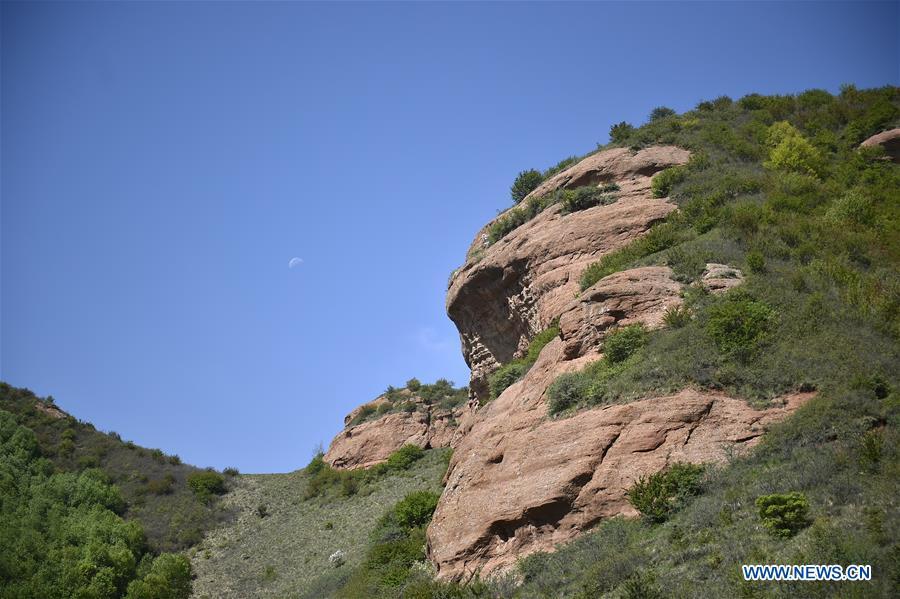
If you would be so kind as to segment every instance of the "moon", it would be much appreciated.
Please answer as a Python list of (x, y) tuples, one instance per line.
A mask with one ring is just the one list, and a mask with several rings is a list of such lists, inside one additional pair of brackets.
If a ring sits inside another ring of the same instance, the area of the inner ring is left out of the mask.
[(288, 267), (292, 269), (293, 268), (303, 263), (303, 259), (298, 257), (292, 257), (288, 263)]

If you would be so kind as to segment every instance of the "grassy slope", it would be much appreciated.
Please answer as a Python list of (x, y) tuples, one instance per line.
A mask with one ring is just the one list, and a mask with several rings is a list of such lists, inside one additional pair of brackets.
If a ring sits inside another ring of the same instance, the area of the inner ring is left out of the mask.
[[(238, 511), (236, 520), (213, 531), (192, 552), (195, 571), (194, 593), (196, 597), (222, 598), (229, 597), (325, 597), (335, 591), (361, 562), (366, 550), (366, 542), (379, 517), (408, 493), (415, 490), (440, 491), (440, 480), (446, 468), (447, 450), (431, 450), (407, 471), (391, 474), (371, 484), (369, 493), (340, 498), (333, 493), (307, 500), (303, 499), (307, 478), (302, 470), (287, 474), (259, 475), (241, 475), (236, 480), (236, 489), (224, 497), (223, 504)], [(328, 557), (338, 549), (345, 551), (347, 563), (337, 569), (329, 565)], [(257, 507), (264, 504), (269, 515), (261, 519)]]
[[(70, 416), (55, 418), (37, 408), (46, 403), (29, 391), (0, 383), (0, 408), (14, 414), (19, 424), (34, 430), (42, 455), (50, 459), (58, 472), (77, 472), (94, 467), (102, 469), (121, 491), (127, 505), (123, 518), (137, 520), (142, 525), (149, 545), (155, 551), (175, 551), (184, 549), (199, 541), (205, 531), (228, 516), (215, 501), (208, 505), (198, 500), (187, 486), (186, 479), (191, 473), (200, 471), (196, 467), (181, 463), (177, 456), (167, 456), (158, 450), (148, 449), (121, 440), (116, 434), (97, 431), (92, 425)], [(172, 483), (165, 493), (159, 491), (160, 485), (168, 476)]]

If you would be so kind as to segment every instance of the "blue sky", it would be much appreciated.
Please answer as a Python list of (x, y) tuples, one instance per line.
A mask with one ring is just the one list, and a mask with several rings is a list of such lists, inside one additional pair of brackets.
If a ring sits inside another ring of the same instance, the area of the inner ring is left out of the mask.
[(814, 87), (836, 91), (843, 82), (865, 87), (898, 84), (898, 3), (612, 3), (592, 4), (2, 3), (2, 173), (0, 378), (55, 398), (62, 407), (97, 426), (203, 466), (236, 466), (247, 472), (290, 471), (306, 464), (317, 442), (329, 443), (349, 409), (410, 378), (468, 380), (455, 329), (443, 311), (447, 276), (463, 259), (467, 245), (480, 226), (509, 203), (508, 188), (518, 170), (548, 165), (606, 142), (611, 122), (642, 122), (657, 104), (685, 111), (702, 99), (751, 93), (791, 93)]

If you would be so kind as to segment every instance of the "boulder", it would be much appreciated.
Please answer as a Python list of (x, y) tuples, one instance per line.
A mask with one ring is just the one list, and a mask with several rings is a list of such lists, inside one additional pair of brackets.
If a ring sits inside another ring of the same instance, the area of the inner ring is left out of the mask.
[(895, 163), (900, 163), (900, 128), (895, 128), (874, 135), (863, 141), (860, 147), (868, 147), (879, 146), (883, 147), (887, 156)]

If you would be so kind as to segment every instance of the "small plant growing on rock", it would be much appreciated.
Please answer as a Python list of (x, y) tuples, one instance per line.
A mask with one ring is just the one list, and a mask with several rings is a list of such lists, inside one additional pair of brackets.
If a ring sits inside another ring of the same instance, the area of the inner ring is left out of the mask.
[(686, 463), (675, 463), (666, 469), (646, 477), (641, 477), (627, 493), (628, 498), (632, 505), (648, 520), (656, 523), (665, 521), (675, 511), (690, 497), (698, 494), (701, 489), (701, 482), (704, 471), (703, 466)]
[(773, 494), (758, 497), (755, 502), (758, 509), (759, 516), (764, 527), (773, 535), (784, 538), (789, 538), (810, 524), (808, 516), (809, 502), (805, 495), (797, 491), (785, 494)]

